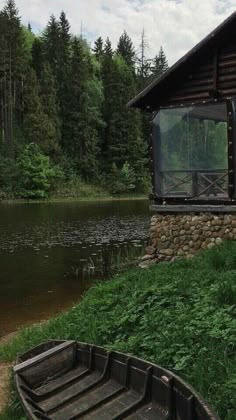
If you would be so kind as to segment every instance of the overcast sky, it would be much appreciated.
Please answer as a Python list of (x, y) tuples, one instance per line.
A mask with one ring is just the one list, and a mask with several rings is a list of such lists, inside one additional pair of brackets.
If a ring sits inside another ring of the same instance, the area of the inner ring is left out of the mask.
[[(125, 28), (137, 48), (139, 44), (142, 30), (144, 28), (149, 46), (148, 56), (154, 56), (162, 44), (170, 64), (172, 64), (197, 43), (227, 17), (236, 10), (236, 0), (16, 0), (23, 23), (30, 23), (36, 33), (44, 28), (51, 14), (58, 16), (62, 9), (66, 12), (73, 33), (80, 33), (82, 23), (84, 36), (92, 43), (100, 35), (104, 38), (109, 37), (115, 46), (120, 35)], [(0, 9), (6, 1), (0, 0)]]

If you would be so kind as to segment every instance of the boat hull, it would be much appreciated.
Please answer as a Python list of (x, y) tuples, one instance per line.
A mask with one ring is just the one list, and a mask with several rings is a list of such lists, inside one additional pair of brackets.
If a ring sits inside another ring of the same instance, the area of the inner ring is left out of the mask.
[(102, 420), (141, 419), (146, 420), (220, 420), (195, 390), (171, 372), (156, 365), (131, 356), (116, 352), (109, 352), (100, 347), (73, 341), (49, 341), (20, 356), (14, 369), (15, 380), (18, 393), (25, 411), (29, 419), (73, 420), (71, 419)]

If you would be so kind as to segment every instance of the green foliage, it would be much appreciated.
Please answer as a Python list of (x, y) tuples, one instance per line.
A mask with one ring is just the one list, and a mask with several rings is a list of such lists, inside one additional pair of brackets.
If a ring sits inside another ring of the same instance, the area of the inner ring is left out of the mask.
[(235, 294), (234, 280), (236, 271), (231, 263), (223, 274), (212, 263), (212, 254), (222, 252), (236, 255), (236, 242), (225, 244), (217, 248), (204, 252), (190, 261), (182, 260), (171, 263), (163, 263), (145, 270), (135, 269), (125, 272), (108, 282), (99, 283), (88, 291), (82, 302), (67, 313), (49, 321), (47, 324), (25, 329), (9, 344), (0, 348), (0, 357), (4, 360), (14, 360), (17, 354), (49, 338), (72, 339), (96, 344), (112, 349), (130, 353), (173, 370), (190, 383), (205, 397), (223, 420), (233, 420), (236, 416), (236, 396), (235, 392), (236, 376), (236, 355), (235, 351), (236, 329), (236, 304), (230, 299), (229, 290), (225, 291), (224, 287), (230, 285)]
[(109, 178), (109, 190), (110, 190), (112, 194), (116, 195), (117, 194), (127, 193), (134, 190), (135, 188), (135, 174), (133, 169), (129, 164), (128, 162), (125, 162), (120, 171), (114, 162), (112, 165), (111, 172)]
[(16, 181), (17, 175), (17, 168), (15, 162), (11, 159), (0, 155), (0, 200), (5, 198), (9, 198), (13, 192), (15, 188)]
[(122, 182), (127, 192), (128, 191), (133, 190), (135, 187), (135, 174), (133, 169), (127, 161), (126, 161), (122, 167), (120, 172), (121, 180), (121, 184)]
[(33, 143), (26, 146), (20, 154), (17, 161), (18, 171), (18, 177), (17, 188), (19, 196), (23, 198), (47, 198), (49, 190), (53, 181), (57, 175), (56, 171), (51, 167), (50, 163), (49, 158), (42, 153), (37, 145)]
[(120, 36), (117, 47), (117, 54), (121, 56), (124, 60), (128, 66), (133, 66), (135, 61), (135, 53), (134, 46), (131, 39), (128, 35), (126, 31), (124, 31), (124, 33)]
[(168, 68), (168, 62), (166, 56), (162, 47), (161, 47), (158, 55), (155, 56), (153, 60), (153, 65), (151, 66), (152, 76), (151, 78), (153, 79), (160, 77)]
[(236, 305), (236, 291), (235, 274), (233, 274), (230, 279), (229, 276), (222, 276), (221, 278), (221, 282), (217, 290), (217, 302), (221, 305)]
[(236, 255), (234, 243), (230, 241), (226, 241), (216, 248), (215, 248), (208, 252), (207, 257), (208, 264), (214, 269), (220, 271), (231, 271), (236, 270)]
[(108, 170), (114, 161), (117, 167), (122, 167), (126, 161), (133, 167), (136, 173), (140, 175), (145, 173), (144, 167), (147, 161), (146, 157), (147, 149), (147, 145), (145, 139), (143, 139), (140, 113), (127, 109), (126, 105), (130, 97), (134, 96), (135, 90), (135, 75), (132, 67), (130, 67), (120, 55), (114, 58), (105, 55), (102, 70), (105, 89), (104, 90), (105, 103), (103, 115), (106, 123), (103, 144), (103, 155), (105, 159), (104, 166)]
[(49, 64), (45, 64), (42, 69), (41, 73), (40, 94), (40, 99), (42, 104), (42, 108), (44, 115), (45, 133), (44, 150), (46, 154), (55, 159), (60, 152), (60, 148), (59, 144), (61, 139), (61, 134), (59, 116), (59, 111), (58, 107), (56, 94), (55, 79), (53, 75)]
[(103, 41), (102, 37), (100, 37), (95, 41), (93, 51), (97, 59), (101, 59), (103, 55), (104, 51), (103, 46)]
[[(120, 37), (117, 47), (113, 47), (109, 38), (104, 41), (100, 36), (96, 39), (93, 52), (82, 37), (72, 36), (69, 22), (64, 11), (58, 18), (52, 14), (45, 28), (38, 37), (33, 33), (30, 25), (23, 26), (14, 0), (7, 0), (5, 6), (0, 12), (0, 72), (3, 76), (0, 85), (0, 112), (1, 116), (0, 127), (0, 149), (4, 148), (7, 155), (12, 161), (10, 167), (15, 167), (19, 149), (24, 144), (34, 143), (38, 144), (43, 153), (55, 163), (60, 164), (63, 172), (63, 162), (69, 158), (73, 172), (91, 185), (96, 180), (108, 178), (113, 161), (121, 169), (126, 161), (135, 173), (135, 192), (147, 191), (147, 139), (149, 135), (149, 125), (143, 122), (145, 118), (140, 113), (127, 109), (126, 104), (141, 88), (140, 81), (141, 76), (143, 88), (149, 77), (150, 66), (144, 71), (144, 58), (137, 64), (133, 42), (125, 30)], [(7, 188), (12, 194), (16, 193), (16, 184), (6, 175), (4, 181), (10, 180)], [(133, 187), (123, 186), (127, 181), (123, 182), (117, 190), (133, 191)], [(143, 33), (143, 47), (145, 42)]]
[(42, 69), (44, 64), (43, 55), (43, 43), (41, 39), (42, 38), (38, 38), (36, 36), (32, 45), (31, 52), (31, 63), (34, 70), (37, 75), (37, 76), (40, 80)]
[(61, 182), (57, 182), (54, 189), (51, 193), (51, 198), (56, 199), (61, 199), (82, 200), (87, 200), (96, 198), (112, 198), (109, 194), (101, 185), (101, 183), (98, 185), (90, 183), (84, 182), (78, 175), (74, 174), (69, 175), (66, 180), (62, 178)]
[(30, 61), (32, 56), (31, 57), (32, 49), (33, 45), (36, 37), (30, 29), (24, 26), (22, 26), (23, 40), (25, 49), (26, 49), (28, 61)]
[(45, 65), (42, 70), (41, 77), (41, 82), (40, 84), (33, 69), (29, 69), (25, 86), (24, 98), (25, 102), (24, 115), (24, 123), (23, 127), (26, 139), (29, 143), (33, 142), (39, 145), (45, 154), (51, 157), (55, 157), (59, 151), (59, 147), (60, 131), (57, 110), (54, 79), (52, 75), (49, 65)]
[(24, 32), (21, 26), (17, 7), (16, 6), (14, 0), (8, 0), (2, 11), (0, 9), (0, 72), (1, 76), (0, 91), (1, 103), (0, 105), (1, 121), (0, 125), (2, 142), (4, 143), (6, 151), (9, 157), (14, 158), (15, 150), (15, 143), (14, 132), (16, 123), (22, 118), (22, 82), (25, 76), (25, 71), (27, 64), (27, 58), (29, 55), (26, 49)]

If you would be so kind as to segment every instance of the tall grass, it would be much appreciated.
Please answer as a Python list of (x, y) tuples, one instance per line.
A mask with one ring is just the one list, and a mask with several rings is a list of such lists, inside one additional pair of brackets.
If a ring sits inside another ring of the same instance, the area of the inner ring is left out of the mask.
[(86, 183), (79, 178), (80, 177), (76, 177), (71, 180), (65, 183), (58, 184), (56, 189), (51, 193), (50, 198), (55, 199), (59, 199), (63, 198), (70, 199), (83, 199), (106, 198), (112, 197), (102, 186), (95, 185), (90, 183)]
[(72, 339), (93, 343), (139, 356), (173, 370), (194, 386), (209, 402), (224, 420), (236, 420), (236, 289), (236, 243), (226, 243), (214, 249), (206, 251), (189, 261), (181, 260), (174, 263), (163, 263), (145, 270), (131, 269), (118, 275), (110, 281), (98, 283), (87, 292), (81, 303), (71, 310), (45, 324), (23, 330), (11, 343), (0, 348), (0, 359), (14, 361), (18, 352), (22, 352), (39, 343), (50, 338)]

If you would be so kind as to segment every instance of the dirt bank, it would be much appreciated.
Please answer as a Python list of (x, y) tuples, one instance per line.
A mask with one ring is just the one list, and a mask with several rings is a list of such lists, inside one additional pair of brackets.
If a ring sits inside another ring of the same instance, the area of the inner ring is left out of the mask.
[(10, 370), (11, 364), (9, 363), (0, 363), (0, 413), (2, 413), (7, 403), (9, 395), (10, 390), (9, 388), (9, 384)]

